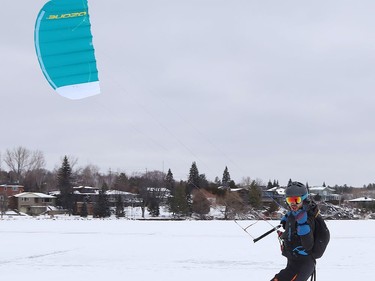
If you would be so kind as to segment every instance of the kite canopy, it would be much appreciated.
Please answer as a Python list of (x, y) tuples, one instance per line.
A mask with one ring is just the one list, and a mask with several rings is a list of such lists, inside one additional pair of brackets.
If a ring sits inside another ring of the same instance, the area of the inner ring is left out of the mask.
[(90, 19), (88, 11), (87, 0), (51, 0), (43, 6), (38, 15), (35, 27), (35, 46), (38, 59), (43, 73), (50, 84), (60, 95), (70, 99), (80, 99), (98, 94), (100, 93), (100, 89), (97, 69), (92, 39)]

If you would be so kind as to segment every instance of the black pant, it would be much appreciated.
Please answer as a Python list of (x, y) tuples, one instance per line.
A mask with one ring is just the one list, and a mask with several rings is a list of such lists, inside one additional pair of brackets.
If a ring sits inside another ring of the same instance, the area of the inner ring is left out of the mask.
[(285, 269), (282, 270), (277, 274), (275, 276), (271, 281), (275, 280), (280, 281), (306, 281), (313, 274), (315, 267), (315, 259), (310, 256), (309, 256), (296, 260), (288, 259), (287, 265)]

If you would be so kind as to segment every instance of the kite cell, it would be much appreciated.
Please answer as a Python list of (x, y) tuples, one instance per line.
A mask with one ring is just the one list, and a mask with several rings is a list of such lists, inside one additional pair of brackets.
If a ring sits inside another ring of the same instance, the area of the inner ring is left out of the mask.
[(35, 27), (35, 46), (38, 59), (43, 73), (50, 84), (60, 95), (70, 99), (80, 99), (95, 95), (100, 93), (100, 89), (91, 31), (90, 17), (88, 11), (87, 0), (51, 0), (43, 6), (38, 15)]

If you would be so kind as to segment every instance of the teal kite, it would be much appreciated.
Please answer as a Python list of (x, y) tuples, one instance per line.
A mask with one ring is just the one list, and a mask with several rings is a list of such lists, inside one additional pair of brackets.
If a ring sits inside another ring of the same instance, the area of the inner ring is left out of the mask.
[(87, 0), (51, 0), (43, 6), (38, 15), (35, 26), (35, 47), (40, 66), (44, 75), (50, 84), (60, 95), (70, 99), (80, 99), (98, 94), (100, 93), (100, 88), (91, 31), (90, 17), (88, 11)]

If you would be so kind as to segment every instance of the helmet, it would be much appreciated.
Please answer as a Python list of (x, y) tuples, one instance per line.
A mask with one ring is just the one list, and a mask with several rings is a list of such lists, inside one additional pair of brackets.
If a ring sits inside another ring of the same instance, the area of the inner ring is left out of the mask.
[(306, 199), (308, 194), (308, 191), (305, 185), (299, 182), (295, 182), (290, 182), (285, 190), (285, 195), (286, 197), (297, 196), (306, 197), (303, 199)]

